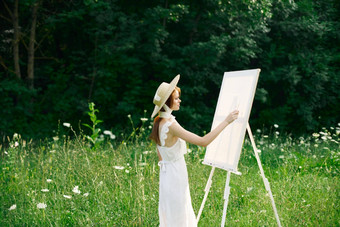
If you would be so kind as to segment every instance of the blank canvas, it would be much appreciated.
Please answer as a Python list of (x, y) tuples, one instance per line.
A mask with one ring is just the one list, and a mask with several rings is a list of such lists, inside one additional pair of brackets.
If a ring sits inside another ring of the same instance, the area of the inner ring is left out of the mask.
[(260, 69), (254, 69), (250, 70), (237, 71), (229, 72), (225, 72), (224, 74), (220, 92), (216, 108), (212, 126), (212, 130), (223, 121), (229, 113), (236, 109), (239, 109), (239, 114), (238, 119), (224, 129), (216, 139), (207, 146), (205, 157), (203, 163), (204, 164), (230, 171), (237, 171), (238, 164), (245, 135), (246, 130), (258, 80)]

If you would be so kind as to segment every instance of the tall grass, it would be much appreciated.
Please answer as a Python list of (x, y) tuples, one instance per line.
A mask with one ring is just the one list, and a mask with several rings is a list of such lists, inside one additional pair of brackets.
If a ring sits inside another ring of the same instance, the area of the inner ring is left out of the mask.
[[(39, 142), (25, 141), (18, 135), (7, 139), (9, 146), (1, 146), (0, 201), (1, 206), (0, 217), (0, 226), (158, 226), (158, 192), (159, 174), (158, 161), (154, 144), (147, 140), (148, 127), (133, 128), (134, 132), (120, 141), (106, 139), (95, 151), (91, 148), (83, 135), (72, 137), (61, 135)], [(274, 130), (270, 137), (257, 132), (254, 137), (258, 147), (261, 151), (260, 156), (265, 173), (269, 181), (281, 221), (283, 226), (339, 226), (339, 157), (340, 153), (339, 140), (340, 127), (324, 130), (309, 137), (295, 140), (287, 135), (282, 136)], [(276, 226), (276, 222), (269, 198), (266, 193), (250, 143), (247, 139), (244, 144), (238, 168), (242, 176), (232, 175), (230, 184), (231, 189), (226, 220), (226, 226)], [(189, 152), (186, 157), (192, 201), (196, 215), (204, 195), (204, 190), (211, 168), (210, 166), (202, 165), (205, 149), (189, 144)], [(221, 222), (226, 171), (216, 169), (211, 190), (198, 226), (219, 226)], [(42, 204), (44, 208), (39, 208)]]

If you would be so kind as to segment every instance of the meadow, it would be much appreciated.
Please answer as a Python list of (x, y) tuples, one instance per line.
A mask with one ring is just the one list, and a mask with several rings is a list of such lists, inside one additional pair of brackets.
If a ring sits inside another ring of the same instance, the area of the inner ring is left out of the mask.
[[(133, 128), (131, 134), (116, 136), (107, 130), (97, 138), (101, 143), (97, 146), (91, 145), (90, 140), (83, 132), (75, 133), (70, 125), (64, 124), (54, 137), (39, 141), (25, 140), (18, 134), (3, 139), (0, 156), (0, 202), (1, 206), (0, 217), (0, 226), (158, 226), (158, 191), (159, 169), (155, 146), (147, 137), (149, 130), (147, 119), (142, 118), (142, 128)], [(254, 130), (255, 141), (257, 145), (265, 174), (269, 181), (282, 226), (340, 226), (339, 209), (339, 188), (340, 124), (335, 126), (307, 136), (293, 139), (290, 135), (284, 135), (276, 124), (266, 135), (260, 130)], [(269, 198), (266, 192), (251, 145), (246, 135), (238, 170), (243, 174), (240, 176), (232, 174), (230, 183), (231, 189), (226, 220), (226, 226), (277, 226)], [(204, 191), (211, 167), (202, 164), (205, 148), (189, 145), (186, 157), (192, 201), (195, 212), (197, 214), (204, 196)], [(226, 171), (216, 168), (211, 189), (198, 226), (219, 226), (221, 222)]]

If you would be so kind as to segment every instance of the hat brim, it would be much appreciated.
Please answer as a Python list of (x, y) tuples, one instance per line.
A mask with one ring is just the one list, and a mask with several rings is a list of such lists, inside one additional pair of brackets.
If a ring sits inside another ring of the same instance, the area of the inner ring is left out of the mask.
[[(164, 99), (159, 106), (157, 105), (156, 104), (153, 112), (151, 116), (152, 119), (160, 110), (163, 106), (174, 90), (180, 78), (180, 77), (179, 73), (170, 83), (170, 84), (169, 88), (164, 96), (166, 97)], [(169, 108), (171, 108), (170, 106)]]

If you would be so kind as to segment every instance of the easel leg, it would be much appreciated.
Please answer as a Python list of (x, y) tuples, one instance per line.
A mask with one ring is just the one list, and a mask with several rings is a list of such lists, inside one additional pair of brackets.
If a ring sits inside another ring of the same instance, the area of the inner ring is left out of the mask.
[(197, 218), (197, 223), (198, 223), (202, 212), (207, 198), (208, 194), (209, 193), (212, 181), (212, 177), (215, 169), (215, 167), (212, 167), (212, 169), (210, 173), (210, 175), (205, 188), (205, 193), (204, 198), (199, 211)]
[(274, 200), (270, 187), (268, 180), (265, 176), (264, 173), (261, 163), (256, 146), (252, 133), (248, 122), (247, 128), (248, 134), (250, 138), (253, 148), (258, 165), (261, 173), (262, 179), (263, 177), (264, 184), (266, 189), (269, 194), (271, 201), (272, 206), (274, 211), (278, 226), (281, 227), (281, 225), (278, 214), (275, 204)]
[(226, 214), (227, 210), (228, 202), (230, 191), (229, 182), (230, 184), (230, 177), (231, 173), (229, 170), (227, 173), (226, 185), (225, 187), (224, 198), (225, 202), (224, 203), (223, 213), (221, 227), (224, 227), (225, 225)]

